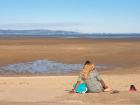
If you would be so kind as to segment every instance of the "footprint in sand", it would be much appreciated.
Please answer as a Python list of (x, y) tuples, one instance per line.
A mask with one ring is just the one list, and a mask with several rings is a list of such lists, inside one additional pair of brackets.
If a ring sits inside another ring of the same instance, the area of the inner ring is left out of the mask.
[(29, 83), (27, 82), (20, 82), (17, 84), (22, 85), (29, 85)]
[(60, 101), (63, 103), (68, 103), (66, 104), (70, 103), (74, 103), (76, 105), (84, 104), (82, 101), (78, 100), (66, 100), (64, 101)]

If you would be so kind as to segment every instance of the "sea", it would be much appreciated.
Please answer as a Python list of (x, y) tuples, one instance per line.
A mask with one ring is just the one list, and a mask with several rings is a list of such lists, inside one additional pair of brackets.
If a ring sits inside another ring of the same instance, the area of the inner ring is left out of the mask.
[(98, 34), (68, 34), (64, 35), (66, 34), (58, 35), (59, 34), (55, 35), (51, 34), (53, 35), (36, 35), (38, 34), (34, 35), (21, 35), (23, 34), (15, 35), (9, 35), (11, 34), (7, 35), (1, 35), (0, 33), (0, 38), (7, 37), (5, 38), (18, 37), (31, 37), (40, 38), (44, 37), (53, 38), (86, 38), (101, 39), (140, 39), (140, 33), (136, 33), (135, 35), (135, 33), (131, 34), (108, 34), (104, 33), (106, 34), (102, 33), (104, 34), (100, 34), (96, 33)]

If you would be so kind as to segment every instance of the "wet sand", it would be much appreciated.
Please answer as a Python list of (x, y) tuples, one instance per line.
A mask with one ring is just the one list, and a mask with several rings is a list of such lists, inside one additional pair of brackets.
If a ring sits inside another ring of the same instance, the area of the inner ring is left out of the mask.
[(140, 64), (140, 40), (134, 39), (133, 40), (127, 39), (115, 39), (117, 40), (109, 39), (72, 39), (52, 38), (4, 38), (0, 38), (0, 66), (3, 66), (9, 64), (23, 62), (32, 61), (40, 59), (45, 59), (57, 61), (67, 63), (84, 63), (84, 61), (88, 59), (93, 61), (94, 63), (101, 64), (109, 64), (109, 65), (113, 64), (119, 67), (119, 66), (130, 67), (138, 67)]

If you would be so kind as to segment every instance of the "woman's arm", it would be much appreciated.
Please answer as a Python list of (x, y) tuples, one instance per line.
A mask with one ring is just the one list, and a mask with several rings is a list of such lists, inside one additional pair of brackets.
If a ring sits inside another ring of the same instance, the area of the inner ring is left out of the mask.
[(103, 88), (103, 89), (107, 89), (108, 87), (100, 76), (98, 72), (96, 70), (95, 74), (96, 72), (96, 77), (97, 79), (101, 84)]
[(68, 93), (74, 93), (78, 87), (80, 83), (80, 81), (77, 81), (76, 85), (75, 85), (74, 89), (73, 89)]
[(77, 81), (75, 88), (73, 90), (75, 91), (78, 87), (80, 83), (80, 81)]
[(102, 79), (101, 78), (100, 82), (104, 89), (107, 89), (108, 87)]
[(101, 78), (100, 82), (102, 85), (104, 90), (102, 91), (107, 92), (113, 91), (112, 90), (112, 89), (108, 87), (102, 79)]

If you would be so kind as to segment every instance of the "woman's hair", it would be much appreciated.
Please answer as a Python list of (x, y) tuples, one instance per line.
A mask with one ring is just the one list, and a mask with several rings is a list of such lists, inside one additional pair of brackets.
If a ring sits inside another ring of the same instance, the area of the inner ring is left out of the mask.
[(82, 79), (86, 80), (88, 76), (88, 75), (91, 70), (90, 64), (93, 64), (91, 62), (87, 60), (84, 65), (83, 68), (81, 75), (82, 73)]
[(84, 66), (87, 65), (91, 64), (91, 61), (87, 60), (84, 64)]

